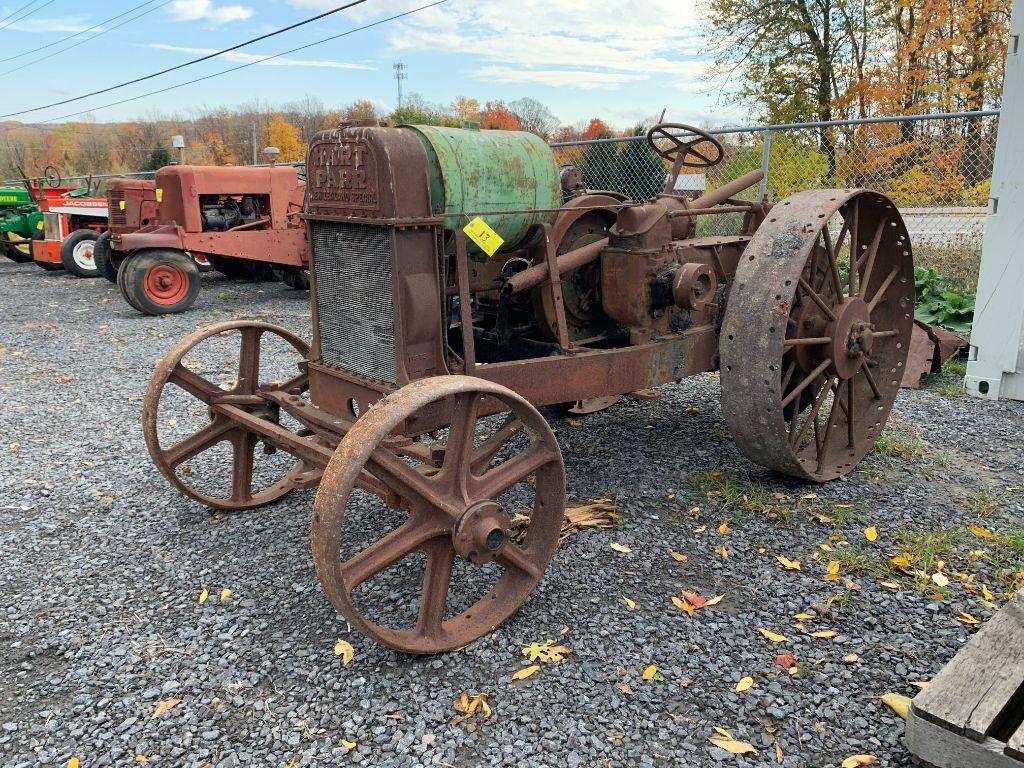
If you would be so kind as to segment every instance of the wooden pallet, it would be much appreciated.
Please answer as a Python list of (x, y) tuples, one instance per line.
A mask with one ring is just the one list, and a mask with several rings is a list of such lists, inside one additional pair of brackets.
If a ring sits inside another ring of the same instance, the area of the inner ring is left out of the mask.
[(937, 768), (1024, 768), (1024, 590), (991, 618), (912, 702), (907, 722), (906, 743), (917, 764)]

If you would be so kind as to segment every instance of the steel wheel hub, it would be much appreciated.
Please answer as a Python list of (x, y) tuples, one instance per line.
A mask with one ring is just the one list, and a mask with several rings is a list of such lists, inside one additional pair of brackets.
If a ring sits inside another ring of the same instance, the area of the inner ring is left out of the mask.
[(469, 506), (456, 522), (452, 532), (453, 545), (457, 553), (471, 563), (480, 565), (492, 562), (510, 538), (510, 520), (507, 513), (496, 501), (486, 500), (477, 502)]
[(863, 363), (865, 356), (870, 354), (874, 341), (870, 310), (865, 302), (859, 298), (851, 298), (842, 305), (831, 334), (833, 338), (831, 356), (836, 375), (845, 380), (852, 378)]

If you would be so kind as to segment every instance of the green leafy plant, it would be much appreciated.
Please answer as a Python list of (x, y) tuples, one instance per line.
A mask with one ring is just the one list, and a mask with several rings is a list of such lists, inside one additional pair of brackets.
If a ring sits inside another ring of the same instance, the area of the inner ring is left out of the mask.
[(929, 267), (915, 266), (915, 281), (917, 300), (915, 315), (920, 321), (941, 325), (956, 331), (969, 331), (972, 324), (976, 298), (972, 295), (964, 295), (950, 288), (942, 275)]

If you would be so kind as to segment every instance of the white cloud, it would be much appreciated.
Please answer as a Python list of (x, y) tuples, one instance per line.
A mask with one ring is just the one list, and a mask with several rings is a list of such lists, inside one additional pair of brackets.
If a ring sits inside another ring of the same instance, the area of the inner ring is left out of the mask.
[[(75, 33), (84, 31), (95, 25), (79, 17), (64, 17), (58, 19), (26, 18), (7, 27), (10, 31), (52, 33), (56, 32), (63, 33)], [(99, 27), (96, 31), (103, 29)]]
[(204, 21), (216, 25), (249, 19), (253, 14), (252, 9), (239, 5), (225, 5), (217, 6), (210, 0), (173, 0), (169, 10), (175, 20), (180, 21)]
[[(503, 82), (519, 82), (592, 89), (601, 87), (600, 73), (606, 73), (604, 84), (612, 86), (660, 74), (695, 80), (708, 66), (698, 55), (704, 43), (695, 0), (476, 0), (472, 2), (451, 1), (388, 24), (389, 41), (396, 51), (442, 51), (468, 55), (485, 63), (471, 76), (490, 81), (497, 72)], [(429, 0), (380, 0), (353, 8), (343, 14), (357, 20), (378, 19), (424, 5)], [(289, 0), (295, 7), (324, 10), (335, 5), (335, 0)]]
[[(217, 58), (242, 63), (256, 63), (269, 66), (294, 66), (331, 68), (361, 70), (376, 70), (373, 66), (328, 60), (309, 60), (280, 57), (264, 61), (260, 61), (270, 54), (256, 54), (235, 51), (222, 54)], [(149, 48), (200, 55), (216, 53), (218, 49), (195, 48), (165, 44), (151, 43), (144, 46)]]

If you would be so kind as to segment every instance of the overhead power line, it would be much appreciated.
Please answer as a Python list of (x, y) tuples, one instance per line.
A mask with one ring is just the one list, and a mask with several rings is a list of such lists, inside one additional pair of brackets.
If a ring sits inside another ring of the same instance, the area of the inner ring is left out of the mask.
[(78, 96), (44, 105), (11, 113), (0, 115), (1, 119), (27, 114), (70, 103), (151, 79), (231, 52), (252, 44), (284, 33), (309, 24), (339, 12), (367, 2), (369, 0), (352, 0), (346, 4), (334, 8), (317, 15), (213, 53), (202, 56), (172, 67), (142, 76), (108, 87)]
[(0, 23), (1, 23), (21, 12), (21, 11), (39, 1), (37, 0), (29, 0), (31, 1), (25, 4), (1, 19), (0, 18)]
[[(133, 12), (145, 6), (150, 5), (157, 0), (148, 0), (128, 10), (83, 30), (77, 31), (58, 40), (47, 44), (6, 58), (0, 59), (0, 63), (15, 60), (61, 44), (62, 43), (90, 32)], [(160, 5), (166, 5), (170, 0), (166, 2)]]
[(36, 58), (5, 71), (0, 72), (0, 77), (29, 67), (37, 63), (51, 58), (56, 55), (70, 50), (86, 43), (106, 33), (117, 29), (155, 11), (164, 6), (168, 5), (172, 0), (165, 0), (163, 2), (108, 28), (103, 29), (86, 38), (71, 44), (55, 52)]
[(18, 22), (34, 14), (47, 6), (52, 4), (55, 0), (49, 0), (41, 5), (31, 9), (16, 18), (10, 20), (0, 26), (0, 30), (5, 29)]
[(53, 123), (108, 108), (139, 100), (150, 96), (164, 93), (247, 68), (283, 56), (336, 40), (361, 31), (387, 23), (448, 2), (448, 0), (436, 0), (434, 2), (364, 25), (330, 37), (271, 55), (224, 70), (167, 87), (88, 109), (45, 120), (44, 123)]

